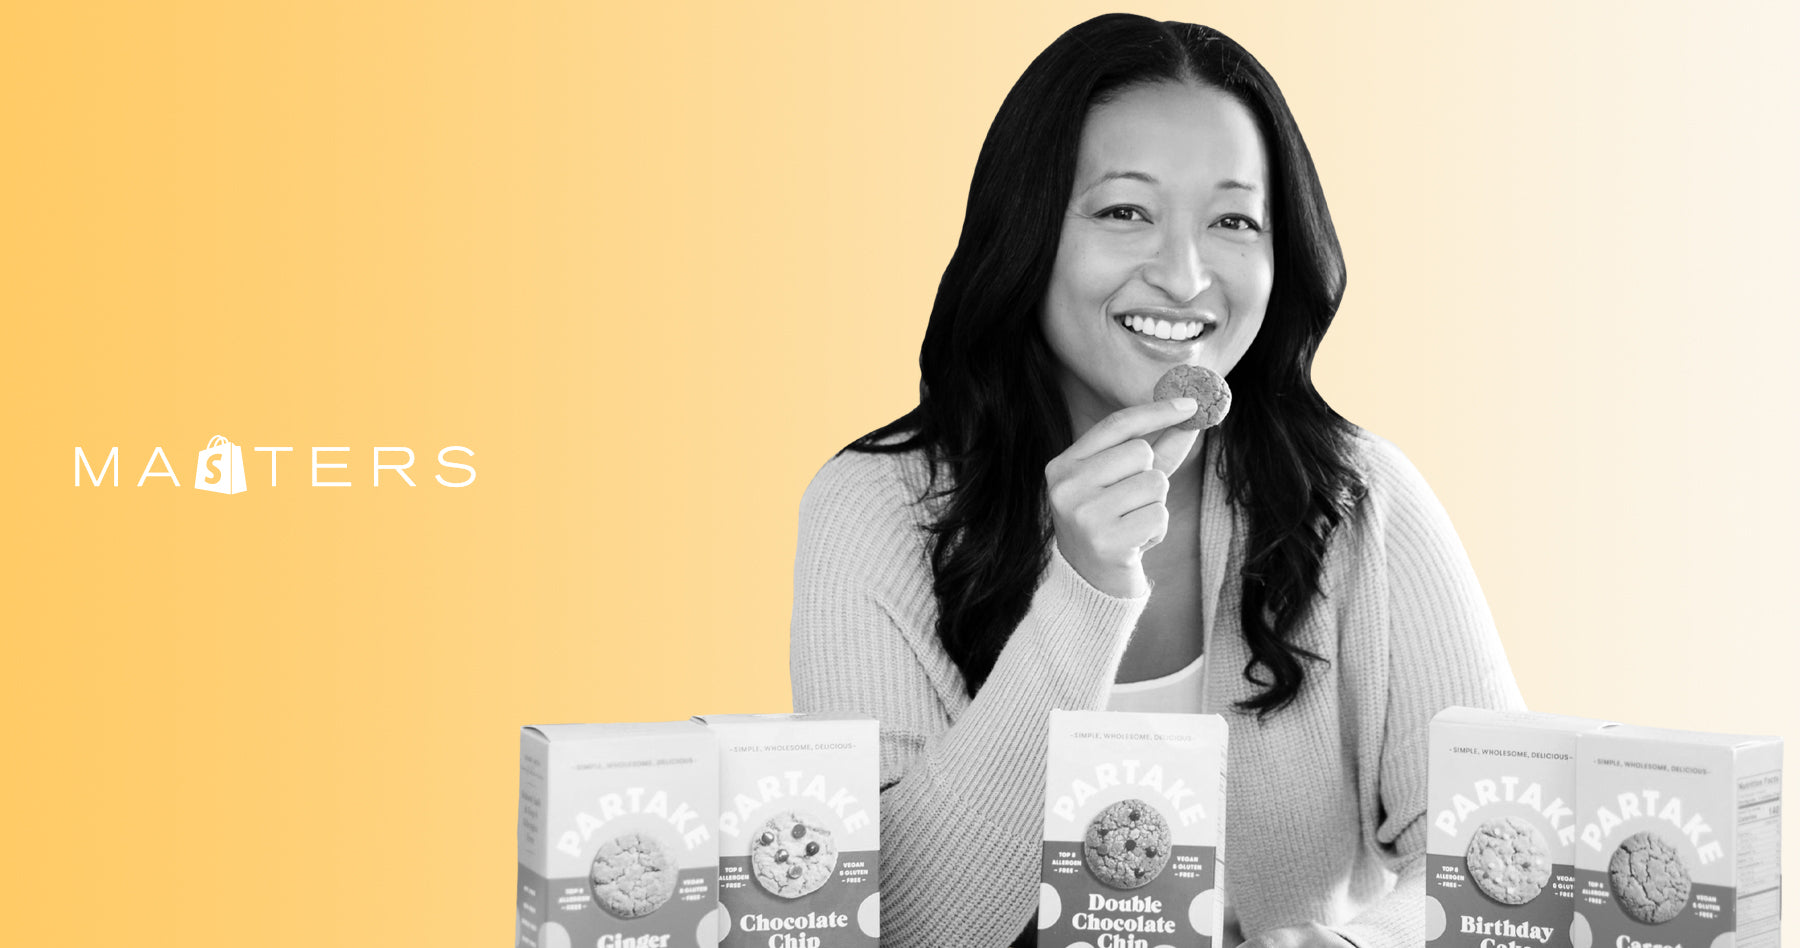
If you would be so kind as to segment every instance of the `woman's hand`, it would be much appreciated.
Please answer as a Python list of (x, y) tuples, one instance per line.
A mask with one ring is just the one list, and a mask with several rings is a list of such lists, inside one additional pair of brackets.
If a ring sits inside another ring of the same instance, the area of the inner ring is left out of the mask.
[(1353, 944), (1342, 936), (1315, 922), (1268, 930), (1244, 942), (1241, 948), (1356, 948)]
[[(1046, 476), (1056, 542), (1063, 556), (1090, 585), (1112, 596), (1126, 598), (1144, 595), (1149, 590), (1142, 566), (1142, 553), (1166, 535), (1169, 517), (1166, 505), (1170, 476), (1189, 454), (1200, 432), (1171, 427), (1195, 414), (1199, 405), (1193, 398), (1174, 398), (1126, 408), (1103, 418), (1047, 465)], [(1160, 431), (1153, 442), (1145, 438)]]

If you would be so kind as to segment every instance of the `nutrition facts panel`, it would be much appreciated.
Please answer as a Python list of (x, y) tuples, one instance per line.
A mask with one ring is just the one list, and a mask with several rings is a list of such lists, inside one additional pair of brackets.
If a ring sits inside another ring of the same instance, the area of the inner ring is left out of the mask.
[(1737, 945), (1741, 948), (1771, 948), (1778, 944), (1780, 932), (1780, 864), (1781, 772), (1776, 770), (1740, 778), (1737, 784)]

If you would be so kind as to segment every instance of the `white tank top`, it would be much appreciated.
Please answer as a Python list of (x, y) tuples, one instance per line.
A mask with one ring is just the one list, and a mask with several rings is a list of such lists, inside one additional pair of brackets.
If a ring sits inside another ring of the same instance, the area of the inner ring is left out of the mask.
[(1114, 711), (1199, 713), (1201, 709), (1201, 685), (1204, 654), (1180, 670), (1158, 678), (1128, 683), (1114, 683), (1106, 709)]

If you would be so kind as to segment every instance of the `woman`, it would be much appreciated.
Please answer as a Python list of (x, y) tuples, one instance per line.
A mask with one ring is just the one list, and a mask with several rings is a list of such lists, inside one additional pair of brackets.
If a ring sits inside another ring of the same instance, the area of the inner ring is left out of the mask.
[[(1222, 713), (1230, 725), (1226, 900), (1243, 933), (1261, 946), (1410, 947), (1422, 938), (1426, 722), (1445, 705), (1523, 706), (1471, 568), (1442, 508), (1401, 452), (1338, 417), (1311, 386), (1309, 365), (1342, 295), (1345, 269), (1307, 148), (1273, 80), (1241, 46), (1204, 27), (1109, 14), (1071, 29), (1033, 62), (1003, 102), (976, 163), (961, 240), (941, 282), (922, 348), (919, 407), (850, 446), (817, 474), (802, 503), (791, 648), (796, 710), (856, 710), (882, 720), (883, 944), (1003, 946), (1028, 926), (1037, 901), (1047, 710), (1126, 708)], [(1201, 364), (1227, 377), (1235, 394), (1231, 415), (1203, 438), (1173, 426), (1196, 411), (1192, 399), (1151, 400), (1154, 382), (1174, 363)]]

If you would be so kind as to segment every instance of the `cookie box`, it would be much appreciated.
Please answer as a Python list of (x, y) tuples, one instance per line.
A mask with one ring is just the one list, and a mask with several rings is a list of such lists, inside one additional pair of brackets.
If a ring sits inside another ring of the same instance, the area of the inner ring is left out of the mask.
[(525, 948), (712, 948), (717, 944), (718, 804), (718, 752), (714, 734), (690, 721), (660, 723), (539, 725), (522, 729), (518, 842), (519, 863), (516, 947)]
[(1218, 715), (1055, 710), (1050, 713), (1038, 941), (1039, 948), (1149, 948), (1166, 944), (1213, 948), (1221, 938), (1227, 725)]
[(1782, 746), (1780, 738), (1715, 734), (1620, 726), (1580, 736), (1577, 763), (1582, 792), (1576, 848), (1577, 896), (1573, 948), (1777, 948), (1780, 935), (1780, 813)]
[(1426, 941), (1435, 948), (1569, 948), (1575, 896), (1574, 852), (1577, 805), (1576, 747), (1578, 734), (1606, 726), (1608, 722), (1556, 715), (1456, 707), (1439, 712), (1429, 726)]
[(876, 948), (879, 936), (879, 722), (863, 715), (783, 714), (777, 715), (720, 715), (697, 718), (718, 737), (720, 754), (719, 876), (720, 886), (719, 940), (724, 948)]

